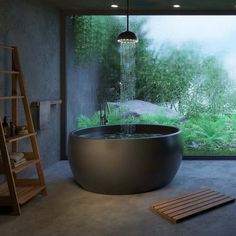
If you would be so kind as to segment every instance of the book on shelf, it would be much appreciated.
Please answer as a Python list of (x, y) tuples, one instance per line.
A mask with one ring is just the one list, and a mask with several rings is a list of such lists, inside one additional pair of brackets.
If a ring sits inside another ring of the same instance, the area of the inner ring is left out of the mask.
[(10, 160), (16, 163), (20, 161), (24, 158), (24, 153), (18, 152), (13, 152), (9, 153)]
[(10, 161), (13, 168), (15, 168), (20, 165), (26, 162), (27, 161), (24, 157), (24, 153), (16, 152), (11, 152), (13, 153), (9, 153)]
[(25, 158), (22, 158), (20, 161), (16, 162), (15, 162), (11, 160), (11, 164), (13, 168), (15, 168), (21, 165), (27, 161)]

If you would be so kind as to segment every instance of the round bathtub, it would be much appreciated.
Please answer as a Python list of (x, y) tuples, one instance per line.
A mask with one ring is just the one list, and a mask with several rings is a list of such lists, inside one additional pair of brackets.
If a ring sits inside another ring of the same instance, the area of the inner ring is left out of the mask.
[(156, 125), (118, 125), (104, 126), (82, 129), (72, 132), (69, 138), (69, 162), (74, 176), (77, 183), (85, 189), (92, 192), (107, 194), (129, 194), (145, 192), (160, 188), (168, 184), (174, 178), (182, 160), (182, 144), (180, 135), (181, 131), (176, 127)]

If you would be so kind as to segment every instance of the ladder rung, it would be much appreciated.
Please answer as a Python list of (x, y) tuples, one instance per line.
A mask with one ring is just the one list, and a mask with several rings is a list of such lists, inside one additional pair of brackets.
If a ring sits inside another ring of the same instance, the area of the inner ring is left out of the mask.
[(0, 96), (0, 100), (4, 100), (15, 99), (21, 99), (25, 97), (23, 96)]
[(41, 186), (40, 185), (38, 186), (34, 186), (22, 187), (18, 187), (17, 185), (17, 191), (19, 202), (22, 205), (26, 203), (28, 201), (33, 197), (35, 196), (44, 190), (45, 190), (46, 186), (45, 185)]
[(32, 160), (28, 161), (25, 161), (27, 162), (23, 163), (20, 165), (12, 169), (12, 171), (16, 174), (33, 165), (37, 164), (39, 161), (40, 160)]
[(6, 139), (7, 143), (10, 143), (15, 142), (19, 140), (23, 139), (36, 135), (36, 132), (33, 133), (21, 135), (17, 135), (13, 137), (8, 138)]
[(19, 74), (19, 72), (17, 71), (12, 71), (0, 70), (0, 74)]
[(0, 48), (5, 49), (14, 50), (14, 47), (9, 46), (5, 45), (0, 45)]
[[(44, 185), (36, 185), (34, 186), (30, 186), (24, 187), (16, 186), (16, 190), (19, 202), (21, 205), (25, 203), (30, 200), (30, 199), (38, 194), (44, 190), (45, 190), (46, 186)], [(8, 197), (10, 193), (8, 187), (6, 183), (5, 183), (1, 185), (0, 186), (0, 196), (3, 197), (4, 201), (5, 201), (6, 197)], [(1, 201), (1, 197), (0, 199)]]
[(34, 179), (30, 178), (25, 179), (19, 178), (21, 179), (16, 179), (15, 182), (16, 186), (21, 187), (33, 186), (37, 186), (41, 185), (40, 183), (40, 179), (35, 178), (37, 179), (32, 178)]
[[(26, 162), (23, 163), (16, 167), (12, 167), (12, 171), (17, 174), (18, 173), (29, 167), (38, 163), (39, 163), (39, 160), (33, 159), (33, 153), (27, 153), (23, 156), (26, 158)], [(2, 161), (0, 159), (0, 174), (5, 174), (4, 166), (3, 165)], [(27, 158), (32, 158), (30, 159)]]

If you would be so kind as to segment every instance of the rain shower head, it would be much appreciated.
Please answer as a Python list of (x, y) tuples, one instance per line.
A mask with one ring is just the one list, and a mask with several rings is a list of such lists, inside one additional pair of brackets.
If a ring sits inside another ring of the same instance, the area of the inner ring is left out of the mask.
[(129, 31), (129, 0), (127, 0), (127, 30), (119, 34), (117, 40), (120, 43), (137, 43), (138, 41), (138, 39), (134, 32)]
[(136, 34), (132, 32), (127, 30), (128, 31), (125, 31), (119, 34), (118, 38), (117, 39), (118, 42), (121, 43), (137, 43), (138, 41), (138, 39), (136, 35), (134, 35)]

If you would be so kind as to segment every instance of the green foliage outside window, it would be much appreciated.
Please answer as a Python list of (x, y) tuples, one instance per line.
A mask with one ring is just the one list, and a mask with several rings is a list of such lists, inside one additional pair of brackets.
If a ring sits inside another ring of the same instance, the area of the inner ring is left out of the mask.
[[(139, 118), (129, 117), (125, 119), (113, 112), (109, 119), (109, 124), (122, 123), (156, 123), (176, 125), (182, 129), (185, 143), (185, 151), (189, 152), (198, 153), (210, 151), (221, 153), (222, 149), (226, 153), (236, 152), (236, 148), (232, 144), (236, 139), (236, 117), (235, 113), (236, 101), (236, 92), (222, 63), (216, 56), (206, 55), (196, 43), (191, 42), (180, 45), (175, 45), (168, 42), (158, 46), (158, 50), (154, 51), (150, 46), (151, 42), (145, 31), (145, 18), (136, 18), (131, 20), (131, 28), (138, 36), (139, 42), (136, 46), (136, 67), (135, 71), (136, 77), (136, 98), (142, 100), (164, 105), (176, 110), (186, 118), (184, 121), (172, 120), (168, 118), (162, 119), (159, 115), (153, 116), (143, 116)], [(117, 101), (119, 97), (120, 65), (119, 45), (116, 41), (117, 36), (120, 32), (125, 30), (125, 19), (113, 16), (85, 16), (74, 18), (76, 38), (76, 47), (75, 49), (78, 59), (77, 63), (85, 64), (94, 57), (102, 65), (101, 84), (102, 87), (115, 88), (115, 92), (111, 94), (106, 94), (106, 101)], [(85, 127), (97, 125), (99, 116), (96, 113), (93, 117), (89, 118), (81, 116), (78, 119), (78, 127)]]

